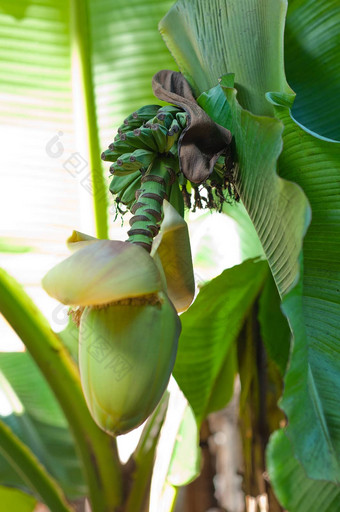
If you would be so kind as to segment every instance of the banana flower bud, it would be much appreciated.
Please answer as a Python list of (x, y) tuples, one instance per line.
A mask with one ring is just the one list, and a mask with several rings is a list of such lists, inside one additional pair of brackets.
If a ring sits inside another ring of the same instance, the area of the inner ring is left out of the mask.
[(175, 360), (180, 329), (180, 322), (175, 309), (164, 290), (161, 274), (154, 260), (142, 247), (126, 242), (89, 239), (75, 232), (69, 240), (69, 244), (78, 250), (47, 273), (43, 280), (43, 286), (46, 291), (61, 302), (73, 306), (81, 306), (82, 311), (79, 328), (79, 366), (83, 392), (92, 416), (100, 428), (113, 435), (123, 434), (135, 428), (147, 419), (158, 403), (167, 386)]
[(175, 361), (181, 326), (176, 310), (181, 312), (189, 306), (194, 296), (194, 281), (189, 236), (186, 223), (173, 207), (164, 199), (164, 217), (160, 231), (153, 243), (151, 255), (139, 245), (127, 242), (96, 239), (75, 231), (66, 243), (73, 254), (49, 271), (43, 279), (42, 285), (49, 295), (74, 308), (80, 317), (79, 328), (79, 367), (83, 392), (92, 416), (100, 428), (113, 435), (123, 434), (135, 428), (145, 421), (157, 405), (167, 386)]

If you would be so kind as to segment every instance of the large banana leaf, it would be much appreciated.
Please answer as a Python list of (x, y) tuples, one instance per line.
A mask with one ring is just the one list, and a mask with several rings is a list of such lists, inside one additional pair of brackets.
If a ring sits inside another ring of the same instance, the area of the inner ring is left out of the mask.
[(320, 2), (316, 0), (290, 0), (288, 9), (285, 33), (285, 66), (288, 82), (297, 95), (292, 110), (294, 118), (309, 129), (323, 136), (340, 141), (340, 119), (339, 90), (340, 62), (338, 49), (339, 41), (340, 7), (338, 0), (327, 0), (327, 2)]
[(224, 2), (213, 0), (208, 3), (203, 0), (179, 0), (160, 23), (160, 31), (167, 45), (197, 96), (201, 93), (217, 85), (218, 78), (228, 72), (235, 73), (235, 85), (239, 93), (240, 103), (255, 114), (272, 114), (272, 108), (265, 98), (265, 92), (270, 91), (282, 90), (286, 92), (290, 90), (286, 82), (283, 67), (283, 53), (282, 42), (286, 4), (286, 0), (228, 0)]
[[(1, 371), (6, 380), (1, 379), (3, 393), (12, 402), (13, 392), (19, 400), (21, 410), (19, 414), (14, 413), (2, 419), (29, 447), (38, 459), (57, 480), (65, 492), (67, 496), (75, 498), (85, 495), (87, 490), (82, 473), (80, 461), (75, 451), (72, 438), (64, 415), (57, 401), (40, 372), (28, 353), (0, 353), (0, 365)], [(13, 470), (7, 460), (0, 456), (0, 482), (4, 484), (26, 487), (19, 475)]]
[[(310, 477), (339, 483), (340, 421), (338, 402), (340, 381), (339, 318), (339, 246), (338, 242), (340, 145), (307, 132), (289, 115), (294, 96), (285, 82), (283, 63), (283, 36), (285, 2), (262, 0), (227, 1), (223, 9), (218, 1), (209, 3), (209, 8), (200, 0), (189, 2), (180, 0), (161, 23), (161, 31), (182, 70), (191, 82), (197, 93), (217, 84), (219, 76), (228, 72), (235, 73), (235, 89), (223, 87), (232, 112), (231, 127), (235, 138), (238, 160), (236, 182), (243, 202), (254, 224), (266, 254), (279, 291), (284, 299), (285, 311), (294, 334), (294, 349), (291, 356), (282, 405), (288, 416), (288, 433), (294, 452)], [(310, 39), (326, 32), (332, 22), (332, 35), (338, 26), (338, 10), (333, 2), (317, 6), (319, 16), (313, 11), (314, 1), (292, 1), (287, 26), (295, 26), (295, 40), (304, 45), (306, 30), (299, 36), (299, 18), (303, 13), (309, 18), (303, 25), (313, 27), (309, 34)], [(317, 81), (320, 101), (334, 133), (339, 122), (320, 77)], [(332, 61), (327, 59), (329, 48), (318, 39), (313, 44), (315, 59), (323, 63), (323, 72), (333, 80)], [(300, 75), (306, 77), (311, 60), (296, 59), (296, 68), (301, 67)], [(311, 119), (318, 117), (317, 110), (303, 121), (310, 127), (317, 126)], [(265, 105), (264, 95), (271, 91), (278, 92), (266, 96), (270, 105)], [(307, 78), (303, 89), (301, 84), (301, 97), (308, 84)], [(332, 89), (339, 91), (339, 83), (335, 82)], [(338, 47), (333, 46), (332, 51), (338, 55)], [(311, 221), (304, 244), (303, 238)], [(311, 206), (312, 222), (309, 207), (306, 196)], [(294, 87), (298, 76), (295, 71)], [(278, 168), (281, 178), (276, 174)]]
[[(79, 459), (75, 450), (72, 437), (68, 428), (64, 427), (55, 426), (38, 420), (26, 412), (18, 415), (16, 413), (0, 419), (7, 424), (26, 446), (27, 445), (51, 476), (55, 478), (67, 497), (73, 499), (80, 498), (87, 494), (87, 487), (85, 483)], [(7, 460), (2, 455), (0, 458), (0, 483), (5, 485), (18, 487), (27, 491), (31, 491), (18, 473), (12, 467)]]
[[(277, 116), (285, 123), (284, 144), (287, 149), (282, 154), (279, 161), (281, 175), (297, 182), (306, 192), (312, 208), (312, 222), (304, 242), (303, 255), (303, 277), (297, 287), (284, 297), (284, 309), (290, 321), (295, 337), (294, 347), (285, 382), (285, 391), (281, 405), (287, 413), (289, 419), (288, 434), (293, 443), (296, 453), (311, 477), (340, 482), (340, 468), (339, 464), (340, 440), (339, 432), (340, 418), (339, 410), (336, 405), (340, 391), (340, 363), (339, 330), (340, 297), (338, 292), (340, 248), (336, 241), (339, 231), (340, 190), (339, 181), (340, 155), (340, 144), (323, 140), (306, 132), (296, 124), (289, 114), (288, 106), (277, 106)], [(311, 458), (311, 445), (314, 451)]]
[(146, 104), (158, 103), (152, 92), (151, 85), (152, 76), (161, 69), (176, 69), (174, 61), (164, 45), (157, 29), (158, 22), (172, 5), (173, 0), (132, 0), (128, 2), (124, 0), (116, 0), (109, 2), (105, 0), (88, 0), (89, 4), (93, 54), (93, 71), (99, 127), (102, 135), (102, 144), (108, 145), (113, 139), (113, 128), (117, 128), (128, 114)]
[(276, 490), (277, 496), (283, 506), (290, 512), (338, 512), (340, 499), (340, 487), (331, 482), (317, 481), (307, 478), (304, 469), (295, 457), (291, 444), (285, 435), (283, 430), (274, 433), (271, 439), (267, 453), (267, 464), (271, 479), (272, 484)]

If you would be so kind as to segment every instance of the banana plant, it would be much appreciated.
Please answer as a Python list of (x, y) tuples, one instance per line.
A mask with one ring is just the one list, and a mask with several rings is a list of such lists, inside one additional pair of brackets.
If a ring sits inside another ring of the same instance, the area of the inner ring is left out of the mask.
[[(70, 305), (74, 322), (66, 333), (57, 336), (16, 281), (2, 270), (0, 276), (0, 310), (21, 337), (34, 362), (26, 354), (1, 354), (2, 386), (14, 412), (0, 422), (0, 445), (5, 458), (0, 461), (0, 482), (21, 490), (0, 489), (9, 510), (33, 510), (37, 499), (45, 502), (52, 511), (71, 510), (77, 498), (88, 496), (93, 512), (147, 511), (156, 448), (167, 431), (167, 399), (165, 392), (171, 371), (186, 398), (176, 427), (167, 441), (170, 446), (158, 510), (174, 510), (178, 488), (196, 478), (200, 471), (199, 430), (208, 414), (223, 407), (232, 398), (235, 374), (240, 374), (240, 420), (244, 457), (244, 490), (252, 496), (271, 491), (267, 478), (256, 476), (266, 470), (278, 501), (290, 512), (337, 511), (339, 498), (339, 417), (336, 406), (339, 393), (338, 309), (339, 253), (335, 238), (339, 206), (339, 112), (337, 102), (339, 62), (336, 45), (340, 16), (335, 0), (320, 5), (314, 0), (231, 0), (210, 2), (178, 0), (159, 24), (160, 32), (181, 73), (158, 69), (174, 66), (154, 27), (151, 31), (160, 49), (156, 60), (153, 36), (141, 42), (136, 29), (152, 7), (157, 22), (170, 6), (163, 2), (144, 2), (134, 22), (122, 1), (108, 11), (108, 4), (74, 1), (56, 4), (52, 1), (48, 8), (37, 3), (6, 5), (0, 19), (4, 29), (21, 30), (21, 20), (31, 41), (35, 40), (37, 23), (47, 23), (49, 38), (41, 31), (41, 49), (55, 51), (56, 65), (51, 97), (61, 88), (70, 93), (68, 82), (66, 48), (72, 48), (74, 102), (83, 113), (83, 138), (91, 168), (97, 239), (75, 231), (67, 242), (73, 254), (47, 273), (42, 285), (63, 304)], [(242, 237), (243, 263), (224, 272), (201, 288), (191, 307), (194, 289), (190, 244), (183, 210), (193, 204), (223, 211), (237, 220)], [(132, 211), (127, 242), (107, 240), (106, 187), (99, 154), (112, 164), (110, 190), (114, 195), (118, 212)], [(117, 453), (116, 436), (138, 426), (149, 417), (138, 446), (128, 463), (122, 466)], [(35, 65), (46, 62), (44, 51), (31, 57), (26, 81), (16, 82), (15, 94), (50, 86), (47, 79), (38, 84)], [(65, 341), (70, 332), (76, 332), (79, 357)], [(119, 129), (115, 139), (100, 143), (114, 124)], [(151, 93), (151, 76), (154, 94), (168, 106), (155, 105)], [(61, 148), (53, 137), (54, 157)], [(14, 53), (20, 50), (10, 39), (8, 44)], [(282, 510), (273, 497), (271, 509)], [(148, 337), (142, 341), (139, 334), (147, 329)], [(3, 88), (16, 78), (11, 74)]]

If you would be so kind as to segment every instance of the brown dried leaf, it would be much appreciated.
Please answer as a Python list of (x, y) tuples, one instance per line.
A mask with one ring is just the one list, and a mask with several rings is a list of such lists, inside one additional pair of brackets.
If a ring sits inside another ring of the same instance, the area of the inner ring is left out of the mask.
[(154, 75), (152, 82), (153, 91), (156, 97), (162, 100), (176, 105), (185, 110), (188, 116), (188, 122), (179, 139), (178, 146), (180, 168), (186, 178), (194, 183), (201, 183), (207, 179), (212, 172), (215, 164), (220, 155), (225, 153), (232, 138), (230, 131), (219, 125), (212, 120), (197, 103), (192, 93), (190, 86), (182, 74), (178, 72), (167, 70), (162, 70)]

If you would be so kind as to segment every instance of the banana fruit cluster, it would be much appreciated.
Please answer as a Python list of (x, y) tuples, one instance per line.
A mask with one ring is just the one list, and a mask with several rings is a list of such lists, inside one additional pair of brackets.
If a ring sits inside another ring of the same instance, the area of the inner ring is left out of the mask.
[[(106, 151), (102, 152), (102, 159), (114, 162), (116, 162), (111, 168), (111, 174), (123, 175), (127, 172), (147, 167), (149, 164), (150, 152), (163, 154), (168, 153), (177, 141), (181, 131), (186, 125), (187, 120), (185, 112), (181, 111), (178, 107), (172, 106), (147, 105), (130, 115), (118, 129), (118, 133), (113, 142)], [(130, 165), (139, 161), (141, 165), (135, 164), (134, 168)], [(122, 157), (123, 154), (127, 156)]]
[(187, 122), (187, 114), (174, 106), (146, 105), (133, 113), (125, 119), (123, 124), (118, 129), (118, 133), (113, 142), (101, 156), (104, 161), (114, 162), (110, 168), (110, 172), (113, 176), (109, 190), (117, 197), (119, 202), (125, 204), (130, 210), (135, 200), (136, 191), (140, 188), (141, 178), (159, 155), (166, 155), (169, 159), (172, 155), (173, 166), (177, 166), (177, 142), (180, 135)]

